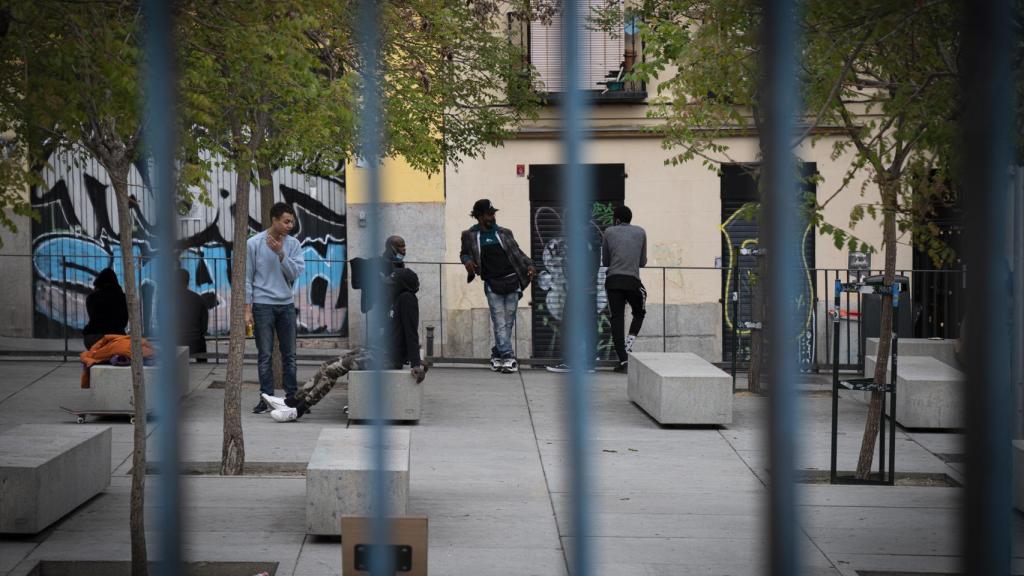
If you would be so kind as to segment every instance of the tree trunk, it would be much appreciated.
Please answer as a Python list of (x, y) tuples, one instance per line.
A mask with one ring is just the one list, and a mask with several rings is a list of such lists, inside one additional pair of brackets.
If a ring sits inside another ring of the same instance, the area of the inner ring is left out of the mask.
[(127, 179), (130, 163), (123, 166), (106, 166), (114, 187), (118, 210), (119, 239), (122, 255), (122, 277), (129, 315), (130, 346), (133, 402), (133, 434), (132, 475), (130, 495), (130, 522), (132, 574), (145, 576), (148, 571), (148, 566), (144, 514), (144, 504), (146, 472), (147, 417), (142, 352), (142, 327), (132, 242), (133, 228), (127, 185)]
[[(274, 203), (273, 170), (266, 162), (259, 162), (258, 167), (260, 198), (261, 223), (264, 230), (268, 230), (271, 225), (271, 208)], [(274, 389), (283, 389), (283, 370), (280, 344), (275, 331), (273, 341), (272, 362)]]
[(752, 328), (751, 333), (751, 343), (750, 366), (748, 374), (748, 390), (753, 393), (761, 394), (763, 391), (760, 380), (763, 367), (766, 348), (766, 343), (764, 339), (766, 314), (763, 287), (767, 272), (766, 257), (760, 256), (757, 260), (758, 264), (756, 282), (753, 286), (752, 295), (752, 322), (761, 324), (761, 328)]
[[(896, 263), (896, 235), (897, 181), (881, 178), (879, 184), (882, 196), (883, 212), (883, 241), (885, 253), (884, 261), (883, 282), (885, 287), (890, 288), (894, 283)], [(856, 472), (857, 479), (867, 479), (871, 472), (876, 443), (881, 423), (881, 409), (886, 395), (880, 391), (873, 391), (871, 395)], [(885, 293), (882, 298), (879, 341), (875, 365), (874, 382), (880, 386), (886, 384), (892, 334), (893, 314), (891, 293)]]
[(229, 340), (228, 362), (224, 395), (224, 415), (221, 475), (239, 475), (243, 474), (245, 455), (243, 432), (241, 424), (241, 387), (243, 372), (246, 328), (245, 323), (244, 299), (246, 271), (246, 243), (248, 236), (248, 222), (251, 175), (251, 166), (246, 162), (240, 162), (236, 169), (237, 178), (235, 194), (231, 281)]

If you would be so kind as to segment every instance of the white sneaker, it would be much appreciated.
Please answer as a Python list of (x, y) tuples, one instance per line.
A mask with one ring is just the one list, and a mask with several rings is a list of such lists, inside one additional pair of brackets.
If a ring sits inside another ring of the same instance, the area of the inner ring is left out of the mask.
[(513, 358), (503, 359), (501, 370), (504, 373), (513, 373), (518, 372), (518, 365), (517, 360)]
[(261, 397), (267, 405), (271, 406), (271, 410), (281, 410), (289, 408), (285, 402), (285, 399), (274, 396), (261, 393)]
[(298, 409), (287, 407), (283, 409), (276, 409), (271, 412), (271, 417), (278, 422), (287, 422), (296, 420), (298, 417)]
[(491, 358), (490, 363), (490, 369), (495, 372), (498, 372), (502, 370), (504, 362), (501, 358)]
[(634, 344), (636, 340), (636, 335), (629, 334), (626, 338), (625, 345), (625, 349), (627, 353), (631, 352)]

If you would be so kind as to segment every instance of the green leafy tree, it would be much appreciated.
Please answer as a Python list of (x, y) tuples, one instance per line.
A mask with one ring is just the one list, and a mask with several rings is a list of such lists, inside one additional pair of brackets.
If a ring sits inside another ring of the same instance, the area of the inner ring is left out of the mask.
[[(361, 154), (355, 136), (363, 64), (357, 58), (355, 23), (356, 3), (319, 0), (293, 0), (285, 2), (260, 1), (241, 4), (186, 3), (182, 10), (183, 90), (191, 147), (219, 151), (237, 173), (228, 372), (225, 393), (222, 474), (240, 474), (244, 466), (244, 443), (240, 417), (240, 390), (244, 333), (243, 291), (246, 262), (242, 244), (248, 236), (249, 192), (254, 173), (264, 183), (273, 167), (294, 166), (312, 173), (335, 175), (347, 160)], [(519, 67), (523, 57), (500, 33), (499, 23), (472, 3), (438, 0), (380, 2), (385, 111), (384, 155), (404, 157), (413, 167), (431, 173), (502, 142), (519, 119), (532, 113), (534, 102), (529, 98), (509, 99), (508, 80)]]
[[(955, 200), (957, 172), (957, 124), (960, 108), (957, 61), (961, 4), (953, 2), (912, 0), (840, 2), (836, 0), (813, 0), (801, 4), (800, 23), (803, 39), (800, 75), (804, 112), (800, 133), (794, 135), (793, 146), (837, 136), (832, 143), (833, 160), (850, 151), (854, 159), (832, 195), (822, 200), (808, 199), (808, 216), (822, 233), (832, 236), (837, 247), (871, 250), (852, 231), (866, 217), (881, 219), (885, 286), (893, 285), (898, 242), (903, 234), (940, 264), (952, 259), (952, 251), (941, 241), (930, 219), (937, 207)], [(712, 169), (731, 162), (727, 139), (759, 132), (763, 117), (759, 89), (761, 7), (753, 0), (639, 0), (625, 15), (639, 18), (646, 58), (634, 67), (633, 79), (659, 82), (650, 115), (661, 120), (665, 148), (675, 151), (669, 164), (699, 160)], [(824, 206), (859, 179), (864, 183), (857, 192), (865, 199), (851, 210), (847, 228), (823, 219)], [(858, 478), (869, 476), (877, 433), (882, 393), (873, 393), (857, 468)], [(892, 325), (891, 294), (883, 296), (880, 343), (874, 377), (879, 384), (885, 382)], [(594, 19), (609, 29), (621, 29), (621, 11), (605, 7)]]
[[(0, 113), (15, 135), (16, 153), (33, 172), (44, 165), (50, 153), (64, 153), (80, 157), (86, 154), (96, 159), (108, 173), (117, 202), (119, 241), (122, 253), (121, 274), (129, 310), (132, 385), (134, 412), (130, 521), (133, 574), (147, 574), (147, 561), (143, 515), (146, 439), (146, 402), (143, 381), (141, 340), (142, 328), (133, 245), (132, 197), (128, 187), (128, 175), (133, 163), (140, 159), (143, 118), (140, 106), (140, 67), (143, 63), (139, 35), (142, 15), (136, 2), (79, 3), (42, 0), (35, 2), (2, 2), (0, 10), (7, 20), (0, 46), (0, 60), (4, 69), (3, 89), (0, 95)], [(34, 178), (34, 174), (4, 178), (5, 205), (12, 186), (22, 186)], [(13, 202), (15, 213), (25, 213), (24, 205)], [(3, 174), (8, 177), (18, 171), (14, 169)]]

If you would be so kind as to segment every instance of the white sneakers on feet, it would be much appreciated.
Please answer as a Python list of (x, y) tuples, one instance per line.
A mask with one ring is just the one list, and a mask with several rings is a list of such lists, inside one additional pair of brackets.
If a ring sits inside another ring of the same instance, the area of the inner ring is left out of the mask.
[(277, 422), (284, 422), (295, 421), (298, 417), (298, 411), (296, 408), (286, 407), (285, 408), (272, 410), (270, 414), (273, 420)]
[(518, 372), (518, 364), (516, 358), (509, 358), (502, 361), (501, 372), (504, 373), (513, 373)]
[(625, 345), (625, 349), (627, 353), (632, 351), (633, 346), (636, 340), (636, 335), (630, 334), (626, 337)]
[(502, 370), (504, 363), (503, 359), (499, 358), (490, 358), (490, 369), (495, 372), (498, 372)]
[(278, 410), (285, 409), (289, 408), (286, 403), (284, 398), (280, 398), (275, 396), (264, 394), (261, 393), (261, 397), (266, 404), (270, 406), (271, 410)]

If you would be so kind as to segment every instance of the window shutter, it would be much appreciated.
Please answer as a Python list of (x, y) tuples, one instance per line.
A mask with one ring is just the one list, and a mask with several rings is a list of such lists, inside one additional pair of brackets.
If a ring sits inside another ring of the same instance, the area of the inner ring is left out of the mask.
[[(623, 60), (624, 48), (624, 34), (619, 34), (613, 39), (606, 31), (588, 29), (589, 18), (592, 10), (605, 4), (604, 0), (587, 0), (583, 1), (584, 18), (580, 25), (582, 79), (579, 88), (586, 90), (602, 90), (603, 86), (596, 84), (606, 80), (610, 72), (618, 70)], [(537, 70), (545, 92), (563, 92), (565, 88), (562, 67), (561, 16), (555, 16), (549, 25), (539, 22), (531, 22), (530, 54), (531, 62)]]

